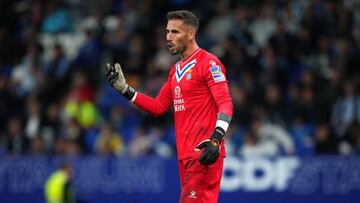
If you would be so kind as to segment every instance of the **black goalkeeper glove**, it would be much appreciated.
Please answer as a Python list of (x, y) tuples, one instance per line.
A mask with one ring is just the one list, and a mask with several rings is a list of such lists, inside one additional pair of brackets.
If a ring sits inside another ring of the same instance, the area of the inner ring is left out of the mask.
[(207, 139), (201, 142), (195, 149), (195, 151), (200, 151), (201, 149), (205, 149), (204, 150), (199, 158), (199, 162), (203, 164), (204, 165), (210, 165), (214, 163), (218, 158), (220, 154), (220, 152), (219, 148), (225, 134), (225, 132), (222, 128), (218, 127), (216, 127), (215, 130), (210, 139)]

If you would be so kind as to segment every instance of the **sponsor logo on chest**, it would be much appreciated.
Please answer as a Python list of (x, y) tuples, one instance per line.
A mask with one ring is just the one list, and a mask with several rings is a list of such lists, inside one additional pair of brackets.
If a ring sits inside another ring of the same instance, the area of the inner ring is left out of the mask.
[(181, 111), (185, 111), (185, 103), (181, 93), (181, 89), (179, 85), (175, 86), (174, 91), (174, 111), (176, 112)]

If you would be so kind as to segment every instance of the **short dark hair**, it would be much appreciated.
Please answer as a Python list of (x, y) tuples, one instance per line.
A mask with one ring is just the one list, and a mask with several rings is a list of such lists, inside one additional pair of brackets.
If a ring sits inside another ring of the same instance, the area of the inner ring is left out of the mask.
[(181, 20), (185, 23), (184, 24), (192, 26), (198, 29), (199, 25), (199, 20), (197, 16), (193, 13), (187, 10), (180, 10), (176, 11), (171, 11), (167, 13), (167, 19), (170, 20), (176, 19)]

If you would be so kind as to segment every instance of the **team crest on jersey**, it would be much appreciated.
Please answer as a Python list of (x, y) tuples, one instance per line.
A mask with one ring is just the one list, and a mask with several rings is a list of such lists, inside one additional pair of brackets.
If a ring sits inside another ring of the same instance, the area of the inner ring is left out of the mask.
[(223, 74), (220, 66), (219, 65), (215, 65), (215, 66), (210, 67), (210, 71), (215, 82), (227, 81), (226, 80), (224, 74)]
[(187, 73), (186, 75), (186, 79), (189, 80), (191, 79), (191, 73)]
[[(188, 76), (187, 72), (188, 72), (194, 67), (196, 63), (196, 59), (193, 60), (189, 62), (190, 63), (185, 64), (182, 70), (181, 71), (180, 63), (175, 64), (176, 70), (175, 76), (176, 75), (177, 82), (180, 82), (182, 78), (186, 75), (186, 77), (188, 77), (187, 74)], [(191, 75), (190, 73), (190, 77), (191, 79)]]
[(192, 69), (188, 71), (186, 75), (186, 79), (189, 80), (191, 79), (192, 75)]

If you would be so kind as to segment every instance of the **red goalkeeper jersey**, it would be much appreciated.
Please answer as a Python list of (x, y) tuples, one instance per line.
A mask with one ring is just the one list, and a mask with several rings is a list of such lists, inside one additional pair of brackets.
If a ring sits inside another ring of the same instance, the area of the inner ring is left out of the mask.
[[(195, 147), (202, 141), (210, 138), (214, 130), (218, 113), (222, 113), (230, 117), (232, 116), (233, 108), (225, 73), (225, 69), (216, 56), (202, 49), (198, 49), (189, 57), (185, 60), (177, 62), (171, 69), (167, 80), (156, 97), (155, 99), (138, 92), (133, 103), (145, 111), (155, 115), (159, 115), (165, 112), (171, 107), (174, 111), (176, 144), (177, 148), (178, 158), (181, 159), (200, 153), (194, 151)], [(220, 155), (225, 156), (225, 151), (224, 142), (222, 142), (220, 150)]]

